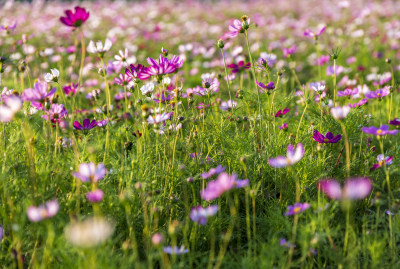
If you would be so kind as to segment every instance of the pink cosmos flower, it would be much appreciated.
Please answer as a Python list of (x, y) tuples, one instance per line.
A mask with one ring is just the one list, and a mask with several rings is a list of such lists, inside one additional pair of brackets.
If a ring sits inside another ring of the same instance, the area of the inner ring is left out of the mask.
[(343, 91), (338, 91), (337, 94), (339, 97), (346, 97), (344, 96), (350, 97), (359, 93), (358, 88), (353, 89), (347, 88)]
[(368, 101), (368, 99), (364, 99), (366, 98), (363, 99), (358, 102), (353, 104), (349, 103), (349, 107), (351, 108), (355, 108), (365, 105)]
[(64, 106), (63, 104), (58, 104), (52, 103), (50, 109), (46, 111), (47, 114), (42, 116), (43, 119), (48, 120), (50, 117), (50, 120), (54, 123), (59, 123), (63, 119), (67, 117), (67, 110)]
[(326, 27), (327, 26), (325, 26), (321, 28), (320, 31), (315, 33), (310, 30), (311, 29), (306, 29), (304, 33), (304, 37), (305, 36), (313, 38), (317, 38), (319, 36), (325, 31)]
[(51, 201), (49, 201), (44, 204), (39, 206), (40, 207), (31, 206), (27, 209), (27, 213), (28, 219), (32, 222), (38, 222), (44, 219), (50, 218), (56, 215), (59, 209), (59, 205), (56, 199)]
[(225, 33), (225, 36), (229, 38), (232, 38), (237, 36), (238, 34), (243, 33), (244, 33), (244, 30), (242, 26), (242, 22), (240, 20), (236, 19), (235, 19), (231, 25), (229, 25), (229, 32)]
[(11, 95), (13, 96), (6, 96), (8, 97), (4, 99), (4, 104), (0, 105), (0, 121), (3, 122), (10, 122), (13, 118), (16, 113), (22, 108), (22, 103), (21, 99), (17, 96)]
[(93, 120), (91, 121), (87, 118), (83, 120), (82, 124), (81, 124), (77, 121), (75, 121), (73, 125), (74, 125), (74, 129), (79, 130), (89, 130), (97, 126), (97, 124), (96, 120)]
[(232, 100), (227, 100), (229, 101), (222, 101), (220, 106), (221, 110), (225, 111), (230, 110), (236, 107), (237, 106), (237, 102)]
[(343, 188), (341, 188), (340, 183), (334, 179), (322, 180), (318, 182), (318, 188), (322, 190), (329, 198), (337, 200), (357, 200), (362, 199), (369, 195), (372, 189), (372, 181), (368, 178), (358, 177), (360, 178), (353, 178), (346, 180), (345, 184)]
[(249, 62), (245, 64), (245, 62), (243, 61), (239, 61), (238, 64), (233, 63), (228, 65), (227, 66), (227, 67), (232, 69), (232, 73), (234, 74), (242, 72), (242, 71), (250, 69), (251, 65), (251, 63)]
[(305, 150), (304, 149), (303, 145), (300, 143), (296, 146), (296, 150), (292, 144), (288, 145), (287, 150), (287, 156), (277, 156), (279, 157), (269, 159), (269, 163), (272, 167), (277, 168), (282, 168), (288, 166), (293, 165), (298, 162), (303, 158)]
[(278, 126), (279, 129), (282, 130), (286, 131), (288, 128), (288, 124), (287, 123), (283, 123), (283, 125), (282, 126)]
[(101, 163), (97, 165), (91, 162), (89, 163), (83, 163), (79, 165), (79, 167), (78, 172), (73, 172), (72, 175), (77, 178), (81, 180), (83, 182), (96, 182), (100, 180), (106, 175), (107, 171), (103, 163), (102, 165)]
[(226, 172), (222, 172), (215, 181), (210, 181), (205, 189), (201, 191), (201, 198), (208, 201), (213, 200), (219, 197), (225, 192), (230, 190), (234, 188), (242, 188), (250, 184), (248, 179), (242, 180), (238, 180), (237, 178), (237, 174), (234, 174), (230, 175)]
[(386, 164), (386, 166), (391, 165), (393, 162), (393, 156), (388, 157), (390, 156), (385, 157), (384, 154), (379, 154), (377, 157), (377, 159), (378, 163), (374, 164), (372, 168), (370, 169), (373, 170), (378, 169)]
[(97, 203), (103, 200), (104, 194), (102, 190), (100, 189), (96, 189), (96, 190), (88, 192), (86, 195), (86, 199), (87, 198), (89, 202), (93, 203)]
[(287, 108), (286, 108), (282, 110), (279, 110), (275, 115), (275, 117), (281, 117), (286, 114), (291, 110)]
[(288, 58), (287, 57), (292, 55), (296, 50), (297, 48), (296, 44), (292, 45), (291, 47), (287, 48), (282, 48), (282, 50), (284, 58)]
[(66, 10), (65, 12), (66, 16), (64, 17), (60, 17), (60, 21), (67, 26), (76, 28), (80, 27), (89, 17), (90, 15), (91, 14), (85, 10), (87, 9), (77, 6), (75, 8), (75, 12), (74, 12), (71, 10)]

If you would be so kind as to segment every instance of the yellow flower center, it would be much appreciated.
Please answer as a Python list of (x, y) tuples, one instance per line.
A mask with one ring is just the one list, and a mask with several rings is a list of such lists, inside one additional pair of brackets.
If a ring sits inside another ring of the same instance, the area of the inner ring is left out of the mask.
[(301, 208), (300, 207), (296, 207), (295, 209), (294, 207), (294, 213), (297, 213), (301, 211)]
[(329, 139), (325, 138), (324, 141), (324, 142), (328, 143), (326, 142), (329, 142)]
[(379, 97), (381, 97), (381, 94), (379, 93), (376, 95)]
[(378, 131), (377, 129), (377, 134), (381, 134), (382, 132), (383, 131), (379, 129)]

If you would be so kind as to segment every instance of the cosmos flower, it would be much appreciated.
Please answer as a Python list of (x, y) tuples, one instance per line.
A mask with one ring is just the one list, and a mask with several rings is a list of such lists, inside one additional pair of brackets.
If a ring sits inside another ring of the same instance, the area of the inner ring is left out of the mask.
[(44, 78), (47, 83), (55, 82), (58, 82), (59, 76), (60, 74), (58, 70), (54, 68), (55, 69), (50, 69), (51, 72), (50, 73), (46, 73), (46, 76), (45, 74)]
[(372, 168), (370, 169), (373, 170), (377, 169), (385, 165), (386, 163), (386, 166), (391, 165), (393, 162), (393, 156), (388, 157), (390, 156), (385, 157), (384, 154), (379, 154), (377, 157), (377, 162), (379, 163), (374, 164)]
[(362, 177), (347, 179), (345, 183), (343, 188), (341, 188), (340, 183), (334, 179), (322, 180), (318, 182), (318, 188), (322, 190), (329, 198), (337, 200), (357, 200), (362, 199), (368, 196), (372, 189), (372, 183), (370, 179)]
[(134, 65), (132, 64), (128, 67), (130, 68), (125, 68), (125, 74), (132, 80), (140, 80), (148, 78), (146, 73), (143, 77), (142, 74), (142, 73), (145, 69), (146, 68), (142, 65), (140, 64)]
[(339, 120), (343, 119), (347, 116), (350, 111), (350, 107), (349, 106), (345, 106), (341, 107), (340, 106), (332, 108), (331, 109), (331, 113), (334, 119)]
[(163, 236), (159, 233), (157, 233), (153, 235), (151, 241), (152, 239), (152, 244), (156, 246), (160, 245), (161, 244), (163, 240)]
[(44, 219), (50, 218), (56, 215), (59, 209), (59, 205), (56, 199), (51, 201), (49, 201), (44, 204), (39, 206), (40, 207), (31, 206), (27, 209), (27, 213), (28, 219), (32, 222), (38, 222)]
[(395, 125), (393, 126), (399, 127), (400, 125), (400, 118), (394, 118), (393, 120), (388, 123), (391, 125)]
[(330, 58), (330, 56), (328, 55), (321, 55), (319, 59), (318, 57), (316, 64), (318, 65), (316, 66), (321, 66), (328, 62), (329, 62)]
[(170, 117), (170, 113), (165, 113), (165, 112), (161, 114), (156, 114), (154, 117), (151, 115), (150, 114), (147, 120), (147, 122), (150, 124), (154, 124), (156, 125), (165, 121), (169, 119)]
[(366, 98), (363, 99), (358, 102), (353, 104), (349, 103), (349, 107), (352, 108), (356, 108), (362, 106), (368, 102), (368, 99), (364, 99)]
[(389, 130), (389, 126), (387, 125), (383, 125), (378, 128), (373, 126), (369, 127), (363, 127), (362, 130), (365, 133), (379, 136), (388, 135), (396, 135), (398, 132), (398, 130)]
[(241, 188), (246, 186), (250, 184), (248, 179), (242, 180), (238, 180), (237, 178), (237, 174), (234, 174), (230, 175), (225, 172), (221, 172), (223, 173), (220, 173), (217, 179), (208, 183), (206, 188), (201, 191), (201, 198), (208, 201), (213, 200), (219, 197), (225, 192), (230, 190), (234, 188)]
[(115, 65), (127, 67), (130, 64), (127, 62), (128, 58), (128, 50), (126, 47), (125, 50), (119, 50), (119, 54), (114, 56), (115, 61), (112, 63)]
[(90, 121), (88, 118), (84, 119), (81, 125), (78, 121), (75, 121), (73, 125), (75, 130), (89, 130), (97, 126), (97, 121), (95, 120)]
[(263, 89), (265, 89), (269, 91), (274, 90), (275, 88), (275, 83), (271, 81), (272, 82), (270, 82), (266, 85), (261, 82), (256, 82), (257, 85)]
[(327, 132), (324, 137), (318, 130), (314, 130), (313, 137), (313, 139), (319, 143), (319, 144), (324, 143), (336, 143), (341, 140), (341, 135), (339, 134), (335, 136), (330, 132)]
[(103, 44), (101, 41), (97, 41), (95, 44), (93, 41), (90, 41), (88, 47), (87, 46), (87, 50), (89, 53), (98, 54), (102, 57), (104, 54), (106, 52), (110, 50), (112, 46), (112, 44), (111, 40), (107, 38), (104, 43), (104, 47)]
[(338, 91), (337, 94), (339, 97), (350, 97), (354, 95), (358, 94), (358, 88), (353, 89), (347, 88), (343, 91)]
[(127, 86), (132, 79), (133, 78), (125, 73), (125, 74), (120, 73), (117, 78), (116, 76), (114, 79), (114, 81), (115, 83), (121, 86)]
[(291, 243), (284, 238), (281, 238), (279, 244), (281, 246), (283, 246), (289, 248), (294, 247), (292, 248), (296, 247), (296, 245)]
[(140, 78), (144, 80), (149, 78), (152, 76), (162, 76), (166, 74), (174, 73), (178, 68), (179, 64), (178, 65), (179, 59), (179, 58), (174, 57), (174, 59), (170, 61), (161, 54), (160, 55), (158, 59), (158, 63), (156, 60), (151, 58), (147, 58), (147, 63), (150, 65), (144, 69), (141, 74)]
[(277, 168), (282, 168), (288, 166), (293, 165), (298, 162), (303, 158), (304, 154), (304, 149), (303, 145), (300, 143), (296, 146), (296, 150), (292, 144), (288, 145), (287, 150), (287, 156), (279, 156), (275, 158), (271, 158), (269, 159), (269, 163), (272, 167)]
[(4, 104), (0, 105), (0, 121), (3, 122), (10, 122), (13, 118), (16, 113), (22, 108), (22, 103), (21, 99), (17, 96), (9, 96), (5, 99), (4, 100)]
[(204, 208), (201, 206), (194, 207), (192, 208), (190, 213), (190, 217), (192, 221), (196, 222), (201, 225), (205, 225), (207, 222), (209, 217), (214, 216), (218, 211), (218, 205), (214, 205)]
[(0, 225), (0, 243), (4, 237), (4, 229), (2, 225)]
[(4, 24), (0, 26), (0, 30), (2, 30), (6, 31), (7, 34), (16, 29), (17, 25), (17, 22), (12, 23), (14, 24)]
[(279, 110), (275, 115), (275, 117), (281, 117), (286, 114), (291, 110), (287, 108), (286, 108), (282, 110)]
[(283, 215), (288, 216), (300, 213), (306, 210), (310, 207), (310, 204), (306, 203), (297, 203), (293, 205), (289, 205), (287, 208), (287, 212)]
[(97, 124), (98, 127), (103, 127), (107, 125), (109, 121), (109, 118), (105, 118), (105, 119), (98, 121)]
[(97, 165), (91, 162), (88, 163), (83, 163), (79, 165), (79, 167), (78, 172), (73, 172), (72, 175), (76, 178), (80, 179), (83, 182), (96, 182), (102, 179), (106, 175), (107, 171), (103, 163), (102, 165), (101, 163)]
[(222, 173), (224, 170), (225, 172), (226, 167), (221, 167), (223, 166), (219, 165), (215, 168), (212, 168), (207, 172), (201, 174), (201, 175), (203, 179), (207, 179), (213, 176), (214, 175)]
[(321, 28), (320, 31), (315, 33), (310, 30), (311, 29), (306, 29), (304, 32), (304, 36), (305, 36), (313, 38), (317, 38), (319, 36), (325, 31), (326, 27), (327, 26), (325, 26)]
[(81, 221), (77, 222), (75, 221), (70, 223), (65, 227), (64, 231), (65, 237), (69, 243), (78, 247), (88, 248), (93, 247), (105, 242), (112, 234), (114, 230), (114, 226), (110, 222), (103, 218), (99, 217), (91, 217)]
[(35, 101), (42, 102), (47, 98), (51, 98), (54, 94), (56, 92), (56, 88), (52, 88), (48, 93), (47, 90), (47, 84), (48, 83), (39, 81), (34, 84), (34, 88), (33, 89), (31, 88), (27, 89), (22, 93), (21, 97), (23, 101)]
[(75, 12), (74, 12), (71, 10), (66, 10), (65, 12), (66, 16), (64, 17), (60, 17), (60, 21), (67, 26), (76, 28), (80, 27), (89, 17), (90, 15), (91, 14), (85, 10), (87, 9), (77, 6), (75, 8)]
[(222, 101), (220, 107), (223, 111), (231, 110), (232, 109), (237, 106), (237, 102), (232, 100), (227, 100), (229, 101)]
[[(114, 100), (117, 101), (124, 100), (125, 98), (125, 93), (123, 92), (119, 92), (118, 94), (114, 95)], [(126, 96), (128, 99), (131, 95), (131, 93), (130, 92), (126, 92)]]
[(169, 246), (163, 248), (163, 252), (169, 254), (175, 255), (179, 255), (183, 254), (188, 253), (189, 250), (184, 247), (184, 245), (183, 245), (179, 248), (176, 246), (173, 247)]
[(239, 61), (238, 64), (233, 63), (228, 65), (227, 66), (227, 67), (232, 69), (232, 73), (234, 74), (242, 72), (242, 71), (250, 69), (251, 65), (250, 62), (246, 63), (246, 65), (244, 61)]
[(78, 83), (74, 84), (75, 83), (72, 83), (68, 84), (64, 86), (63, 85), (63, 90), (65, 94), (71, 96), (75, 95), (77, 90), (79, 86), (79, 84)]
[(238, 34), (243, 33), (244, 33), (244, 30), (242, 26), (242, 22), (240, 20), (236, 19), (235, 19), (231, 25), (229, 25), (229, 32), (228, 32), (224, 35), (229, 38), (232, 38), (237, 36)]
[(50, 119), (53, 123), (59, 123), (63, 119), (67, 117), (67, 110), (64, 106), (63, 104), (60, 104), (52, 103), (50, 109), (45, 112), (48, 114), (43, 115), (42, 118), (46, 120)]
[(204, 87), (206, 90), (206, 94), (211, 94), (219, 91), (219, 88), (220, 84), (217, 78), (205, 77), (204, 77), (202, 81), (203, 88)]
[(284, 58), (288, 58), (286, 57), (293, 55), (297, 48), (296, 44), (292, 45), (291, 47), (287, 48), (282, 48), (282, 50)]
[(310, 88), (316, 92), (320, 93), (324, 91), (325, 89), (325, 84), (324, 84), (320, 82), (312, 82), (314, 83), (310, 83)]
[(145, 84), (140, 88), (140, 90), (143, 96), (144, 95), (148, 95), (152, 93), (154, 91), (155, 87), (156, 84), (154, 82), (150, 82)]
[(86, 199), (87, 198), (89, 202), (93, 203), (97, 203), (103, 200), (104, 194), (102, 190), (100, 189), (96, 189), (96, 190), (88, 192), (86, 195)]
[(288, 124), (287, 123), (283, 123), (283, 125), (282, 126), (278, 126), (279, 129), (282, 130), (286, 131), (288, 128)]
[(365, 98), (366, 97), (369, 99), (373, 99), (377, 98), (381, 99), (381, 98), (386, 96), (390, 94), (390, 88), (388, 87), (384, 87), (384, 88), (376, 90), (377, 91), (371, 91), (365, 94)]

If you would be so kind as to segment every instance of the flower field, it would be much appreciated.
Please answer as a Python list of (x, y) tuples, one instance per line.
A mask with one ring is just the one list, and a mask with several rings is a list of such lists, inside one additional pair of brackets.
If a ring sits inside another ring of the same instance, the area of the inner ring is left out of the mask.
[(85, 1), (81, 2), (39, 1), (23, 2), (8, 0), (0, 4), (0, 268), (354, 268), (400, 268), (400, 133), (400, 5), (396, 0), (374, 1), (291, 0), (217, 1)]

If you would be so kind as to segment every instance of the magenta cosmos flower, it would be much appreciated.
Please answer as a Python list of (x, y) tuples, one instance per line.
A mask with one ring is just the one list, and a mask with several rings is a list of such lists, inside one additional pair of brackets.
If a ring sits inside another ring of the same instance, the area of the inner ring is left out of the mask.
[(78, 83), (74, 84), (75, 83), (72, 83), (68, 84), (64, 86), (63, 87), (63, 92), (67, 95), (71, 96), (75, 95), (79, 85)]
[(51, 201), (49, 201), (44, 204), (39, 206), (40, 207), (31, 206), (27, 209), (27, 213), (28, 219), (32, 222), (38, 222), (44, 219), (50, 218), (54, 216), (55, 216), (59, 209), (59, 205), (56, 199)]
[(135, 65), (132, 64), (128, 67), (130, 68), (125, 68), (125, 74), (133, 80), (136, 81), (148, 78), (147, 74), (146, 74), (142, 72), (146, 69), (145, 68), (143, 65), (139, 64)]
[(388, 135), (396, 135), (398, 132), (398, 130), (389, 130), (389, 126), (387, 125), (383, 125), (378, 128), (373, 126), (369, 127), (363, 127), (362, 130), (365, 133), (379, 136)]
[(282, 110), (279, 110), (275, 115), (275, 117), (280, 117), (286, 114), (291, 110), (287, 108), (286, 108)]
[(48, 93), (47, 91), (48, 87), (48, 83), (39, 81), (34, 84), (34, 88), (29, 88), (24, 91), (21, 96), (21, 97), (23, 101), (31, 101), (42, 102), (47, 98), (51, 98), (54, 94), (56, 92), (56, 88), (52, 88)]
[(318, 130), (314, 130), (313, 137), (313, 139), (319, 143), (319, 144), (324, 143), (336, 143), (341, 140), (341, 135), (339, 134), (335, 136), (330, 132), (327, 132), (324, 137)]
[(365, 98), (363, 99), (358, 102), (353, 104), (349, 103), (349, 107), (351, 108), (355, 108), (365, 105), (368, 101), (369, 100)]
[(235, 174), (229, 175), (228, 173), (224, 172), (220, 174), (219, 174), (218, 178), (214, 181), (210, 181), (205, 189), (201, 191), (201, 198), (208, 201), (213, 200), (219, 197), (225, 192), (230, 190), (233, 188), (241, 188), (246, 186), (250, 184), (248, 179), (242, 180), (238, 180), (237, 178), (237, 174)]
[(283, 215), (288, 216), (300, 213), (306, 210), (310, 207), (310, 204), (306, 203), (296, 203), (293, 205), (289, 205), (287, 208), (287, 212)]
[(313, 32), (309, 29), (306, 29), (304, 32), (304, 36), (310, 37), (313, 38), (317, 38), (319, 36), (325, 31), (326, 27), (327, 26), (325, 26), (321, 28), (319, 32)]
[(162, 75), (173, 73), (182, 66), (184, 60), (180, 60), (179, 57), (175, 56), (170, 60), (169, 61), (167, 57), (166, 59), (161, 53), (158, 60), (158, 63), (155, 59), (149, 58), (147, 58), (147, 61), (150, 66), (147, 67), (141, 72), (140, 79), (146, 79), (152, 76), (164, 76)]
[(303, 145), (300, 143), (296, 146), (296, 150), (292, 144), (288, 145), (287, 150), (287, 156), (277, 156), (279, 157), (269, 159), (269, 164), (273, 167), (277, 168), (281, 168), (292, 165), (298, 162), (303, 158), (305, 150), (304, 149)]
[(286, 131), (288, 128), (288, 124), (287, 123), (283, 123), (283, 125), (282, 126), (278, 126), (279, 129), (282, 130)]
[(47, 115), (43, 115), (42, 118), (46, 120), (50, 119), (53, 123), (59, 123), (63, 119), (67, 117), (67, 110), (64, 106), (63, 104), (58, 104), (52, 103), (50, 109), (46, 111)]
[(203, 179), (207, 179), (213, 176), (214, 175), (219, 174), (225, 171), (226, 168), (221, 166), (222, 165), (218, 165), (216, 168), (212, 168), (207, 172), (201, 174), (201, 175)]
[(79, 165), (79, 167), (78, 172), (73, 172), (72, 175), (77, 178), (81, 180), (83, 182), (96, 182), (100, 180), (106, 175), (107, 171), (103, 163), (102, 165), (101, 163), (97, 165), (91, 162), (89, 163), (83, 163)]
[(207, 222), (209, 217), (214, 216), (218, 211), (218, 205), (213, 205), (206, 208), (204, 208), (201, 206), (193, 207), (191, 210), (190, 216), (191, 220), (201, 225), (205, 225)]
[(379, 89), (376, 91), (371, 91), (365, 94), (365, 98), (366, 97), (369, 99), (373, 99), (377, 98), (381, 99), (381, 98), (386, 96), (390, 94), (390, 90), (389, 87), (383, 87), (385, 88)]
[(393, 156), (388, 157), (390, 156), (385, 157), (384, 154), (379, 154), (377, 157), (377, 159), (378, 163), (374, 164), (371, 170), (374, 170), (379, 168), (383, 166), (385, 165), (383, 164), (390, 165), (393, 163)]
[(74, 12), (71, 10), (66, 10), (65, 12), (66, 16), (64, 17), (60, 17), (60, 21), (67, 26), (76, 28), (79, 27), (89, 18), (90, 14), (90, 13), (85, 10), (87, 9), (77, 6), (75, 8), (75, 12)]
[(282, 50), (284, 58), (288, 58), (286, 57), (290, 56), (296, 51), (297, 47), (295, 44), (294, 45), (288, 48), (282, 48)]
[(357, 88), (356, 89), (352, 89), (348, 88), (343, 91), (338, 91), (337, 95), (340, 97), (350, 97), (354, 95), (358, 94), (358, 92), (359, 92)]
[(227, 66), (227, 67), (232, 69), (232, 72), (233, 74), (242, 72), (242, 71), (250, 69), (251, 65), (250, 62), (245, 64), (245, 62), (243, 61), (239, 61), (238, 64), (233, 63), (228, 65)]
[(73, 125), (75, 130), (89, 130), (97, 126), (97, 121), (95, 120), (89, 121), (91, 120), (87, 118), (83, 120), (82, 124), (77, 121), (75, 121)]
[(86, 198), (87, 198), (89, 202), (93, 203), (97, 203), (103, 200), (104, 194), (102, 190), (100, 189), (96, 189), (98, 190), (91, 191), (86, 194)]
[(261, 88), (265, 90), (265, 89), (269, 91), (274, 90), (275, 88), (275, 83), (271, 81), (272, 82), (270, 82), (267, 84), (266, 85), (261, 82), (256, 82), (257, 85)]
[(360, 178), (353, 178), (346, 180), (343, 188), (341, 188), (340, 183), (334, 179), (322, 180), (318, 182), (318, 188), (322, 190), (329, 198), (337, 200), (357, 200), (365, 198), (371, 192), (372, 188), (372, 181), (368, 178), (358, 177)]

